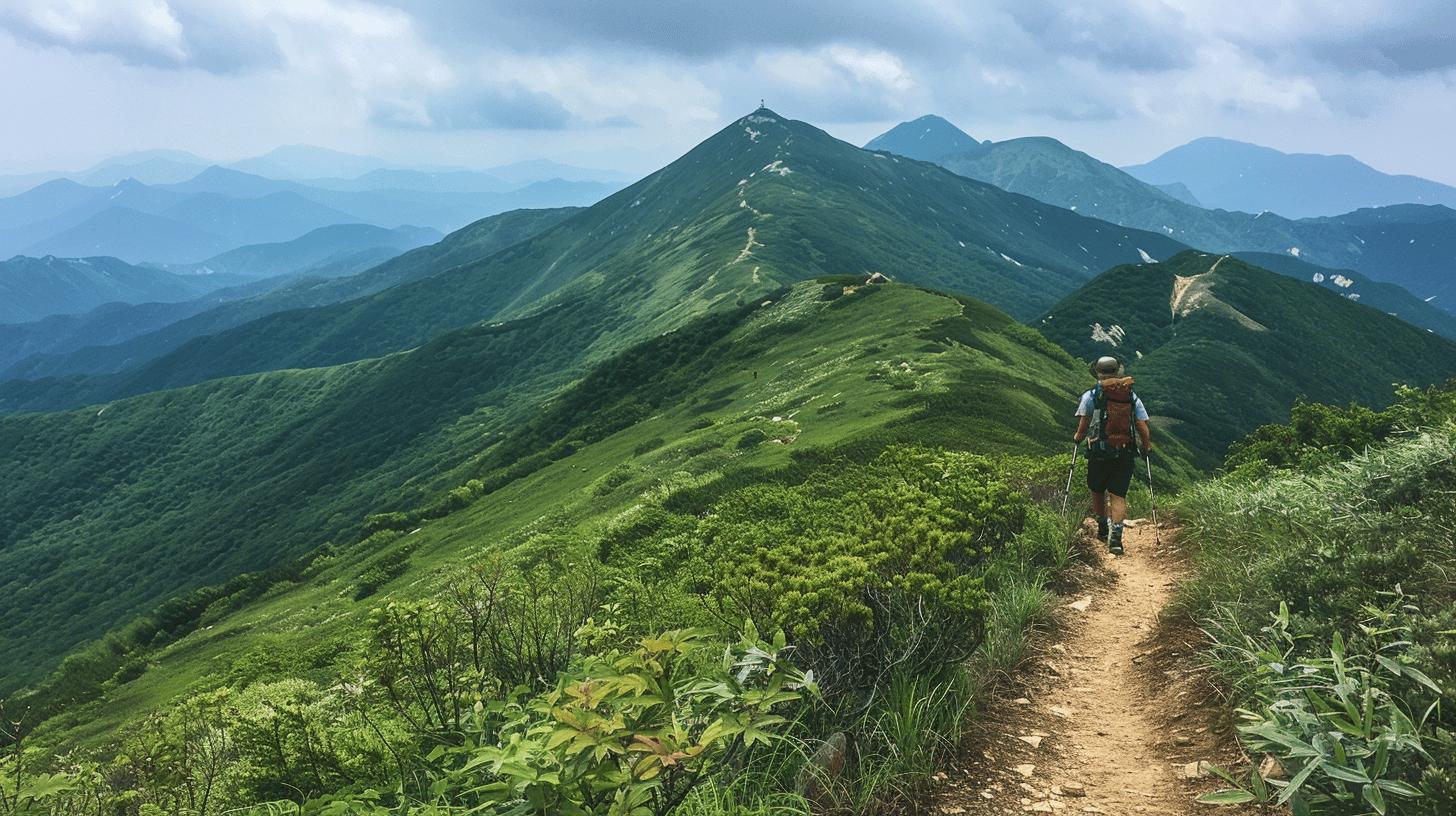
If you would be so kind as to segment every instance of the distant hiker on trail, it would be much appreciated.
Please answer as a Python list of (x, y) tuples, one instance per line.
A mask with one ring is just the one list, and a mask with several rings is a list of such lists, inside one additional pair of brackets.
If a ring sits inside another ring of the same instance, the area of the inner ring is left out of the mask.
[[(1126, 511), (1125, 500), (1136, 465), (1137, 456), (1148, 456), (1152, 449), (1147, 409), (1132, 389), (1133, 378), (1125, 377), (1122, 363), (1114, 357), (1104, 356), (1092, 363), (1089, 369), (1098, 382), (1081, 396), (1075, 415), (1079, 420), (1073, 443), (1087, 442), (1087, 485), (1092, 494), (1092, 508), (1098, 519), (1098, 540), (1108, 541), (1110, 553), (1123, 555), (1123, 528)], [(1140, 448), (1134, 444), (1134, 433), (1141, 444)]]

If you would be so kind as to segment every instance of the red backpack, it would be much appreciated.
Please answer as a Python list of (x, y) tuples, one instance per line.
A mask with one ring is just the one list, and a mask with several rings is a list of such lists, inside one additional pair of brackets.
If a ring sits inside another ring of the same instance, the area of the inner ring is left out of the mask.
[(1130, 376), (1101, 380), (1092, 391), (1093, 410), (1090, 424), (1089, 455), (1095, 458), (1112, 458), (1132, 455), (1137, 451), (1134, 445), (1135, 433), (1135, 395), (1132, 389), (1134, 381)]

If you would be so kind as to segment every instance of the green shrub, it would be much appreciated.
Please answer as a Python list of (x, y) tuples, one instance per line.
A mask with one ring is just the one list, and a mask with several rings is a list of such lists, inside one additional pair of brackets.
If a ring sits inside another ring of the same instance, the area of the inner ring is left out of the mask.
[(753, 428), (740, 436), (734, 446), (740, 450), (746, 450), (754, 448), (768, 440), (769, 436), (766, 432), (759, 428)]
[(933, 673), (970, 655), (980, 642), (987, 600), (978, 569), (984, 558), (1011, 539), (1024, 523), (1029, 501), (1000, 478), (991, 460), (969, 455), (902, 447), (888, 449), (868, 467), (832, 469), (800, 485), (760, 484), (727, 495), (702, 523), (703, 559), (700, 569), (708, 602), (723, 621), (749, 619), (761, 628), (784, 629), (804, 651), (807, 663), (827, 679), (826, 687), (839, 694), (884, 683), (889, 665), (911, 673)]
[(353, 596), (355, 600), (361, 600), (374, 594), (384, 585), (403, 574), (407, 569), (414, 546), (401, 545), (371, 560), (359, 574), (355, 582)]

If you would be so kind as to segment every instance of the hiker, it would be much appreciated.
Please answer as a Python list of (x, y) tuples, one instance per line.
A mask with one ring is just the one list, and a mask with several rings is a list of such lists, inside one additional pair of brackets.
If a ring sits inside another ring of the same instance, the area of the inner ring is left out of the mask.
[[(1087, 485), (1092, 494), (1092, 508), (1098, 519), (1097, 538), (1108, 543), (1110, 552), (1115, 555), (1123, 555), (1123, 529), (1126, 510), (1126, 497), (1136, 466), (1136, 457), (1150, 455), (1152, 448), (1147, 410), (1141, 400), (1132, 390), (1133, 378), (1123, 376), (1124, 367), (1116, 357), (1102, 356), (1088, 367), (1098, 383), (1082, 394), (1075, 415), (1079, 420), (1073, 443), (1087, 442)], [(1134, 444), (1134, 433), (1141, 444), (1140, 448)]]

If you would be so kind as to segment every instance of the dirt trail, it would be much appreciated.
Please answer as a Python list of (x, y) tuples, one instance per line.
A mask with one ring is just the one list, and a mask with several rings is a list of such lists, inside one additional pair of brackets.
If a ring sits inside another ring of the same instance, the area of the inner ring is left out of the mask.
[(1180, 815), (1213, 811), (1192, 801), (1197, 794), (1218, 786), (1197, 763), (1210, 760), (1227, 766), (1240, 758), (1226, 726), (1226, 709), (1214, 700), (1200, 670), (1188, 660), (1193, 635), (1159, 628), (1158, 617), (1177, 581), (1179, 561), (1166, 540), (1157, 548), (1151, 522), (1135, 522), (1126, 532), (1127, 555), (1117, 559), (1099, 550), (1101, 580), (1064, 600), (1067, 619), (1060, 641), (1050, 644), (1024, 696), (1000, 705), (978, 724), (959, 768), (942, 776), (932, 813), (997, 814), (1040, 812)]

